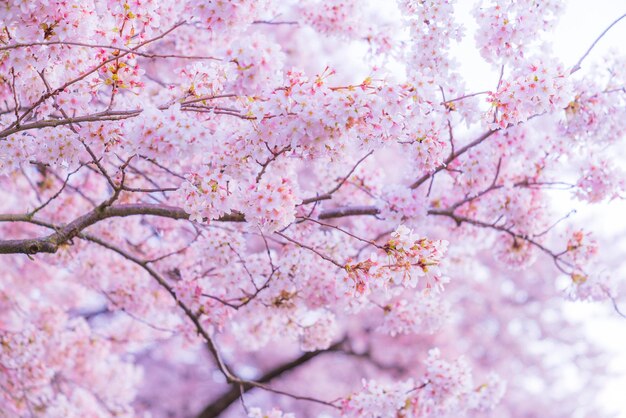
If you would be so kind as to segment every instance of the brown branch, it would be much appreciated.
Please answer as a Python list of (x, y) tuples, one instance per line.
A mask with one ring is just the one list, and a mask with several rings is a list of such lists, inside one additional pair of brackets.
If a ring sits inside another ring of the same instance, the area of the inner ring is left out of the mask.
[(428, 213), (430, 215), (447, 217), (455, 221), (458, 227), (459, 226), (466, 223), (477, 227), (491, 229), (508, 234), (514, 239), (519, 239), (527, 242), (531, 245), (537, 248), (552, 258), (557, 269), (564, 273), (569, 275), (571, 272), (565, 270), (561, 264), (561, 263), (572, 268), (571, 264), (559, 258), (568, 251), (560, 253), (555, 253), (526, 234), (522, 234), (504, 226), (497, 225), (497, 221), (492, 223), (470, 218), (456, 214), (452, 211), (448, 210), (429, 210)]
[(300, 205), (305, 205), (311, 203), (323, 200), (327, 200), (332, 198), (332, 194), (339, 190), (348, 179), (362, 162), (371, 155), (375, 152), (372, 150), (363, 157), (356, 162), (347, 175), (340, 180), (335, 187), (325, 194), (310, 198), (304, 199)]
[[(503, 187), (495, 185), (495, 178), (492, 186), (475, 196), (463, 200), (459, 203), (446, 210), (432, 209), (428, 210), (428, 215), (435, 216), (443, 216), (452, 219), (459, 226), (464, 223), (470, 224), (477, 227), (486, 228), (509, 234), (512, 238), (524, 240), (530, 244), (553, 258), (556, 267), (564, 273), (569, 274), (561, 264), (572, 267), (570, 264), (560, 258), (563, 253), (555, 253), (532, 238), (542, 234), (529, 236), (529, 235), (516, 232), (504, 226), (497, 225), (497, 221), (493, 223), (486, 222), (462, 216), (455, 213), (455, 211), (459, 206), (483, 195), (490, 191)], [(342, 207), (320, 213), (319, 219), (326, 219), (360, 215), (376, 215), (380, 213), (380, 209), (375, 206), (357, 206), (353, 207)], [(515, 185), (517, 186), (528, 186), (530, 183), (524, 181)]]
[(343, 270), (344, 266), (335, 260), (330, 257), (323, 254), (316, 249), (312, 247), (298, 241), (280, 232), (275, 232), (275, 234), (294, 244), (299, 247), (306, 249), (316, 254), (321, 258), (333, 264)]
[(463, 154), (472, 148), (478, 145), (499, 130), (495, 129), (486, 132), (476, 139), (463, 147), (452, 153), (450, 155), (446, 160), (433, 171), (424, 175), (420, 178), (414, 183), (410, 187), (411, 189), (415, 189), (422, 185), (426, 181), (433, 176), (439, 172), (445, 169), (450, 163)]
[[(110, 243), (92, 235), (84, 233), (78, 233), (77, 236), (82, 239), (95, 243), (116, 253), (139, 266), (158, 282), (158, 283), (173, 299), (195, 326), (197, 332), (205, 342), (219, 369), (225, 377), (228, 383), (234, 384), (244, 392), (244, 387), (257, 387), (267, 391), (293, 398), (293, 399), (313, 402), (333, 408), (338, 408), (334, 403), (306, 396), (295, 395), (289, 392), (272, 388), (266, 385), (265, 382), (242, 379), (235, 375), (225, 363), (222, 358), (213, 339), (201, 324), (199, 315), (195, 313), (184, 303), (179, 299), (174, 290), (160, 273), (150, 266), (147, 261), (139, 259), (128, 252)], [(288, 370), (290, 365), (296, 368), (298, 360), (279, 367), (273, 371), (267, 373), (264, 377), (270, 380)], [(345, 340), (335, 343), (341, 345)]]
[[(295, 395), (289, 392), (284, 391), (272, 388), (259, 381), (253, 381), (242, 379), (236, 376), (224, 362), (212, 338), (200, 323), (199, 316), (178, 298), (174, 290), (169, 284), (165, 278), (159, 274), (156, 270), (149, 266), (147, 262), (137, 258), (114, 245), (88, 234), (79, 234), (81, 238), (93, 242), (117, 253), (126, 259), (138, 265), (154, 278), (171, 296), (194, 325), (198, 334), (203, 338), (219, 369), (226, 378), (227, 382), (232, 384), (236, 384), (235, 388), (241, 388), (239, 393), (243, 393), (246, 387), (257, 387), (278, 394), (290, 397), (297, 400), (301, 400), (318, 403), (324, 405), (334, 408), (339, 408), (332, 403), (306, 396)], [(272, 379), (275, 373), (281, 374), (285, 371), (280, 368), (275, 371), (270, 372), (263, 377), (269, 377), (268, 381)], [(285, 365), (282, 369), (286, 369)]]
[[(58, 228), (55, 233), (40, 238), (9, 240), (0, 240), (0, 254), (18, 254), (55, 253), (61, 245), (70, 241), (86, 228), (98, 222), (109, 218), (145, 215), (162, 217), (179, 220), (188, 220), (190, 215), (180, 208), (163, 204), (132, 203), (130, 204), (119, 204), (109, 206), (102, 204), (67, 224)], [(319, 220), (350, 216), (367, 215), (377, 215), (381, 210), (374, 206), (356, 206), (354, 207), (342, 207), (321, 212), (319, 216)], [(44, 220), (38, 219), (29, 214), (0, 214), (0, 222), (25, 222), (50, 227), (49, 223)], [(239, 212), (234, 212), (213, 220), (215, 221), (224, 222), (246, 222), (245, 216)], [(289, 240), (287, 236), (280, 235), (284, 238)], [(332, 259), (333, 264), (338, 264)], [(327, 261), (331, 260), (326, 257)]]
[[(56, 252), (59, 246), (68, 242), (82, 231), (95, 223), (109, 218), (142, 215), (158, 216), (173, 219), (189, 220), (189, 215), (181, 208), (160, 204), (137, 203), (113, 205), (109, 206), (107, 201), (91, 211), (60, 227), (52, 234), (43, 237), (28, 239), (6, 240), (0, 240), (0, 254), (11, 254), (20, 253), (24, 254), (51, 253)], [(319, 220), (353, 216), (367, 215), (374, 216), (380, 214), (380, 209), (375, 206), (349, 206), (322, 211), (318, 217)], [(26, 222), (43, 226), (50, 227), (46, 221), (35, 218), (30, 214), (6, 214), (0, 216), (0, 222)], [(237, 211), (214, 220), (224, 222), (246, 222), (245, 216)], [(501, 187), (494, 184), (485, 191), (463, 201), (463, 203), (481, 196), (487, 192)], [(281, 237), (310, 250), (314, 250), (284, 235), (279, 233)], [(331, 258), (318, 253), (323, 258), (340, 267), (343, 267)], [(442, 215), (444, 211), (430, 210), (429, 215)], [(515, 185), (526, 186), (533, 183), (521, 182)]]
[(157, 54), (146, 52), (140, 52), (134, 49), (131, 49), (118, 46), (101, 44), (91, 44), (69, 41), (52, 41), (48, 42), (16, 43), (0, 47), (0, 51), (38, 46), (53, 46), (57, 45), (64, 46), (73, 46), (89, 48), (110, 49), (116, 52), (126, 52), (131, 54), (148, 58), (175, 58), (201, 60), (215, 60), (222, 61), (218, 58), (209, 56), (195, 56), (172, 54)]
[(62, 184), (58, 191), (52, 195), (44, 202), (38, 206), (29, 213), (30, 218), (31, 217), (51, 203), (55, 199), (62, 193), (67, 186), (71, 176), (79, 171), (79, 170), (85, 166), (82, 163), (78, 168), (67, 174), (66, 178), (62, 182)]
[(298, 218), (315, 223), (323, 227), (330, 228), (337, 230), (342, 233), (362, 242), (375, 247), (382, 249), (382, 246), (379, 246), (375, 241), (367, 240), (355, 235), (348, 231), (335, 225), (330, 224), (319, 221), (307, 216)]
[[(102, 220), (114, 217), (123, 217), (139, 215), (149, 215), (177, 219), (189, 219), (189, 214), (180, 208), (159, 204), (152, 204), (136, 203), (134, 204), (122, 204), (105, 207), (99, 206), (93, 210), (77, 218), (66, 225), (62, 226), (54, 233), (44, 237), (29, 239), (8, 240), (0, 241), (0, 254), (8, 254), (21, 253), (25, 254), (48, 253), (55, 253), (60, 245), (68, 242), (86, 228)], [(27, 222), (47, 226), (45, 222), (28, 215), (10, 215), (0, 215), (0, 222)], [(245, 222), (244, 216), (238, 212), (215, 219), (224, 222)]]
[[(371, 205), (367, 206), (343, 206), (323, 211), (319, 214), (318, 219), (320, 220), (337, 218), (355, 216), (363, 216), (368, 215), (372, 216), (379, 215), (382, 211), (376, 206)], [(500, 189), (504, 187), (503, 185), (497, 185), (496, 183), (499, 172), (499, 163), (496, 169), (496, 175), (492, 183), (488, 188), (474, 195), (468, 196), (451, 207), (455, 209), (462, 205), (479, 198), (492, 191)], [(557, 186), (561, 185), (571, 187), (568, 183), (554, 182), (541, 182), (525, 180), (513, 184), (514, 187), (537, 188), (547, 186)]]
[(616, 299), (612, 296), (610, 294), (606, 289), (605, 292), (611, 301), (614, 309), (617, 314), (624, 318), (626, 318), (626, 314), (621, 311), (617, 304), (617, 303)]
[(42, 120), (24, 124), (20, 124), (11, 128), (8, 128), (0, 132), (0, 138), (4, 138), (10, 135), (18, 132), (49, 127), (68, 125), (84, 122), (113, 121), (122, 120), (134, 117), (140, 114), (143, 110), (138, 110), (136, 111), (125, 111), (115, 112), (111, 111), (88, 115), (58, 119), (52, 119)]
[(223, 361), (212, 338), (202, 326), (197, 315), (185, 304), (179, 299), (174, 290), (169, 284), (166, 279), (162, 276), (146, 262), (136, 257), (114, 245), (91, 235), (82, 233), (77, 235), (81, 238), (93, 242), (118, 254), (124, 258), (138, 265), (157, 281), (160, 286), (166, 290), (175, 301), (178, 306), (183, 310), (185, 314), (193, 323), (197, 332), (205, 341), (209, 350), (213, 356), (218, 367), (226, 378), (228, 382), (233, 382), (241, 380), (233, 375)]
[[(332, 345), (328, 349), (305, 353), (293, 360), (282, 364), (267, 372), (255, 381), (259, 383), (267, 383), (284, 374), (303, 365), (322, 354), (339, 350), (344, 342), (344, 340), (342, 340)], [(213, 401), (208, 405), (198, 414), (197, 418), (212, 418), (217, 417), (222, 413), (239, 398), (242, 394), (247, 392), (255, 387), (250, 384), (243, 384), (241, 385), (233, 385), (230, 390)]]
[(380, 213), (380, 209), (374, 206), (349, 206), (347, 207), (341, 207), (334, 209), (328, 210), (321, 213), (318, 218), (321, 219), (327, 219), (343, 217), (351, 216), (370, 215), (377, 215)]
[(295, 21), (275, 21), (269, 20), (271, 21), (265, 20), (259, 20), (251, 22), (254, 24), (278, 25), (299, 25), (299, 22)]
[(139, 44), (127, 52), (124, 52), (102, 62), (96, 65), (79, 76), (69, 81), (57, 88), (44, 94), (33, 104), (24, 111), (21, 116), (4, 131), (0, 134), (0, 138), (2, 138), (4, 133), (8, 130), (19, 127), (24, 119), (40, 105), (50, 98), (53, 97), (72, 85), (81, 81), (101, 68), (111, 62), (119, 59), (127, 55), (135, 52), (142, 47), (150, 43), (154, 42), (163, 38), (176, 29), (185, 23), (185, 20), (177, 23), (167, 30), (153, 38), (147, 40)]

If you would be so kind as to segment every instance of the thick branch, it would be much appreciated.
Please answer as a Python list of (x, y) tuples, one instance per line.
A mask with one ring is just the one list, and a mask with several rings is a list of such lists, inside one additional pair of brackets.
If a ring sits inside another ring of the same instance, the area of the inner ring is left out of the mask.
[[(60, 245), (68, 242), (86, 228), (104, 219), (115, 217), (124, 217), (138, 215), (150, 215), (175, 219), (189, 219), (189, 215), (183, 209), (166, 205), (137, 203), (139, 204), (123, 204), (106, 207), (98, 207), (64, 226), (58, 228), (56, 232), (42, 238), (0, 241), (0, 254), (8, 254), (21, 253), (25, 254), (48, 253), (55, 253)], [(47, 226), (44, 222), (33, 218), (27, 215), (0, 215), (0, 222), (27, 222)], [(220, 217), (217, 221), (238, 222), (246, 221), (242, 214), (236, 213)]]
[(136, 111), (115, 111), (105, 112), (88, 115), (58, 119), (53, 119), (41, 120), (19, 125), (8, 129), (3, 130), (0, 134), (0, 139), (18, 132), (36, 129), (40, 129), (48, 127), (52, 127), (75, 124), (83, 122), (110, 121), (116, 121), (126, 119), (137, 116), (143, 111), (138, 110)]
[[(233, 385), (230, 390), (205, 407), (196, 418), (212, 418), (217, 417), (227, 409), (231, 405), (243, 394), (254, 388), (252, 384), (244, 384), (240, 385)], [(321, 354), (338, 350), (344, 342), (343, 340), (332, 345), (328, 349), (305, 353), (296, 359), (280, 365), (261, 376), (256, 382), (261, 383), (267, 383), (287, 372), (296, 368), (308, 362)]]
[[(56, 228), (44, 221), (27, 214), (10, 214), (0, 215), (0, 222), (27, 222), (57, 230), (55, 233), (39, 238), (11, 240), (0, 240), (0, 254), (21, 254), (54, 253), (58, 250), (59, 246), (68, 242), (85, 229), (98, 222), (109, 218), (142, 215), (156, 216), (179, 220), (179, 219), (188, 220), (190, 215), (181, 208), (162, 204), (135, 203), (131, 204), (121, 204), (104, 207), (100, 206), (74, 220), (66, 225)], [(381, 210), (374, 206), (356, 206), (354, 207), (342, 207), (321, 212), (318, 218), (321, 220), (342, 217), (364, 215), (377, 215)], [(246, 222), (245, 216), (241, 213), (235, 212), (214, 220), (221, 222)]]
[(335, 218), (362, 215), (376, 215), (380, 213), (380, 209), (374, 206), (353, 206), (351, 207), (341, 207), (334, 209), (328, 210), (321, 213), (318, 218), (321, 220)]

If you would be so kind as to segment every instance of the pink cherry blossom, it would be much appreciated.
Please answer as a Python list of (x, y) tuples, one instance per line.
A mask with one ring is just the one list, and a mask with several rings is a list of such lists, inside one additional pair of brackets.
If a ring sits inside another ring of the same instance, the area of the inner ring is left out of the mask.
[[(603, 347), (584, 333), (588, 325), (570, 314), (584, 303), (596, 303), (599, 319), (624, 317), (620, 218), (606, 228), (604, 210), (624, 198), (623, 141), (626, 131), (626, 60), (621, 49), (602, 55), (596, 48), (623, 16), (594, 33), (587, 24), (576, 28), (590, 37), (575, 63), (551, 47), (566, 2), (481, 0), (472, 4), (451, 0), (346, 1), (200, 0), (8, 0), (0, 8), (0, 308), (0, 417), (293, 418), (297, 417), (396, 418), (611, 416), (602, 388), (612, 384)], [(473, 75), (468, 68), (493, 68)]]

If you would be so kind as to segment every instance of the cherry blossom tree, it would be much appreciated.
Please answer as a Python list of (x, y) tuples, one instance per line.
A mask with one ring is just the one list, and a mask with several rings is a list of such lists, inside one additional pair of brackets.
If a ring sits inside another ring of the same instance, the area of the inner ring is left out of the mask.
[[(614, 52), (595, 67), (587, 58), (604, 34), (626, 16), (615, 17), (575, 63), (564, 63), (548, 45), (565, 0), (477, 0), (472, 17), (459, 15), (455, 0), (360, 1), (356, 0), (3, 0), (0, 10), (0, 415), (8, 417), (362, 417), (601, 417), (602, 411), (595, 398), (606, 379), (604, 352), (581, 335), (581, 325), (563, 313), (566, 300), (588, 300), (614, 307), (613, 315), (620, 315), (618, 287), (597, 236), (551, 204), (557, 195), (591, 203), (623, 198), (625, 183), (616, 149), (626, 132), (626, 56)], [(453, 48), (470, 37), (479, 56), (500, 74), (482, 91), (471, 91)]]

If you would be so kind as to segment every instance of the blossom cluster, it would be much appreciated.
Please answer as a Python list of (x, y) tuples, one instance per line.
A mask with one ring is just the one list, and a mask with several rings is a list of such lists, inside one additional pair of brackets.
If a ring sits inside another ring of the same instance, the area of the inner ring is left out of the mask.
[(391, 260), (389, 270), (395, 283), (410, 287), (416, 287), (420, 277), (424, 277), (426, 281), (426, 289), (442, 290), (447, 278), (443, 277), (440, 268), (441, 262), (447, 250), (448, 242), (444, 240), (431, 240), (417, 236), (413, 231), (401, 224), (391, 235), (392, 237), (384, 247)]
[(616, 294), (616, 284), (614, 279), (605, 272), (595, 272), (591, 274), (575, 271), (570, 276), (570, 282), (565, 291), (566, 296), (569, 300), (580, 301), (601, 301), (614, 298)]
[(411, 0), (403, 0), (399, 2), (400, 9), (408, 20), (411, 33), (411, 49), (408, 59), (411, 65), (411, 73), (415, 83), (438, 84), (440, 80), (445, 80), (452, 71), (454, 64), (448, 53), (453, 40), (460, 41), (463, 36), (464, 29), (454, 18), (454, 0), (419, 1)]
[(144, 155), (151, 158), (157, 157), (174, 159), (185, 153), (194, 151), (194, 147), (199, 143), (206, 134), (194, 121), (190, 116), (182, 111), (178, 104), (163, 110), (155, 107), (146, 106), (140, 115), (130, 121), (126, 127), (126, 138), (128, 138), (125, 148), (131, 155), (136, 154)]
[(476, 36), (476, 40), (483, 58), (488, 61), (496, 64), (522, 59), (530, 44), (537, 40), (540, 32), (553, 28), (563, 7), (563, 0), (553, 0), (537, 2), (533, 1), (526, 1), (512, 2), (492, 0), (482, 1), (480, 5), (474, 9), (474, 15), (479, 26)]
[(31, 2), (21, 3), (8, 3), (3, 9), (3, 20), (9, 24), (7, 28), (14, 38), (22, 42), (30, 42), (60, 40), (78, 40), (90, 36), (90, 29), (96, 26), (97, 17), (93, 2), (86, 2), (78, 0), (73, 0), (64, 3), (57, 1), (46, 2), (39, 4)]
[(232, 36), (244, 30), (264, 13), (271, 5), (271, 0), (253, 0), (233, 1), (210, 0), (201, 2), (188, 2), (189, 12), (199, 19), (203, 26), (214, 32), (215, 36)]
[(430, 240), (426, 238), (420, 238), (404, 225), (399, 225), (392, 234), (392, 237), (383, 248), (385, 254), (380, 256), (374, 252), (366, 259), (355, 263), (349, 261), (345, 266), (346, 276), (343, 283), (347, 288), (347, 292), (359, 296), (368, 295), (375, 288), (386, 288), (392, 286), (399, 286), (411, 288), (416, 288), (421, 277), (425, 280), (424, 288), (428, 290), (432, 289), (436, 291), (442, 290), (448, 278), (443, 276), (439, 266), (447, 250), (448, 241), (440, 240)]
[[(285, 147), (289, 147), (310, 158), (344, 150), (349, 139), (355, 137), (367, 148), (379, 146), (381, 142), (400, 132), (402, 123), (407, 110), (407, 98), (403, 96), (406, 86), (377, 86), (371, 78), (366, 78), (361, 84), (336, 87), (330, 87), (328, 80), (335, 72), (327, 68), (323, 73), (313, 78), (309, 78), (299, 71), (290, 71), (286, 73), (287, 87), (275, 90), (266, 100), (254, 100), (249, 105), (248, 115), (258, 120), (257, 133), (272, 149), (280, 150)], [(386, 103), (383, 97), (388, 98)]]
[[(1, 393), (3, 401), (0, 411), (15, 416), (22, 416), (35, 409), (42, 412), (47, 417), (54, 417), (57, 412), (65, 416), (76, 416), (82, 413), (89, 413), (97, 417), (108, 412), (128, 416), (132, 410), (131, 403), (135, 395), (135, 388), (142, 377), (141, 370), (130, 363), (124, 361), (116, 354), (111, 343), (93, 334), (84, 319), (71, 320), (64, 313), (49, 309), (44, 317), (37, 318), (34, 323), (6, 324), (0, 335), (0, 367), (4, 370), (0, 381), (6, 390)], [(98, 391), (97, 399), (91, 391)]]
[(120, 89), (137, 89), (144, 86), (142, 79), (142, 77), (145, 72), (139, 65), (129, 60), (120, 60), (114, 64), (102, 66), (99, 71), (99, 75), (104, 86), (111, 86), (116, 93)]
[(506, 384), (496, 374), (490, 374), (487, 381), (478, 387), (474, 387), (472, 372), (471, 368), (465, 359), (461, 357), (452, 362), (441, 359), (440, 349), (431, 349), (425, 362), (426, 370), (424, 378), (427, 383), (423, 390), (419, 392), (418, 404), (421, 412), (425, 417), (456, 416), (462, 415), (469, 410), (486, 412), (493, 409), (501, 400), (505, 392)]
[(331, 312), (326, 310), (311, 310), (306, 307), (296, 292), (282, 291), (274, 297), (268, 299), (271, 305), (262, 308), (254, 305), (248, 309), (239, 312), (230, 325), (230, 330), (238, 340), (241, 348), (250, 351), (257, 351), (280, 337), (299, 342), (300, 350), (305, 351), (326, 350), (338, 336), (339, 330), (335, 315)]
[(384, 383), (372, 380), (362, 382), (363, 388), (342, 401), (342, 416), (358, 418), (371, 418), (387, 416), (410, 417), (426, 417), (430, 418), (456, 416), (464, 416), (469, 411), (487, 412), (491, 410), (501, 401), (507, 385), (495, 374), (490, 374), (486, 382), (476, 388), (473, 385), (472, 371), (468, 363), (462, 357), (453, 362), (442, 360), (438, 349), (431, 349), (425, 362), (426, 370), (421, 384), (410, 379), (393, 383)]
[(228, 82), (235, 77), (233, 65), (225, 65), (212, 61), (208, 62), (196, 62), (186, 66), (180, 70), (182, 90), (187, 93), (195, 97), (210, 98), (223, 92)]
[(419, 190), (412, 190), (404, 186), (387, 187), (383, 192), (383, 204), (380, 215), (392, 222), (400, 223), (405, 219), (418, 219), (423, 218), (426, 214), (426, 207)]
[(576, 197), (581, 200), (594, 203), (607, 199), (611, 200), (622, 196), (623, 191), (626, 187), (622, 170), (615, 166), (615, 164), (607, 159), (595, 159), (591, 163), (587, 163), (581, 169), (581, 174), (576, 183)]
[(565, 108), (571, 99), (571, 89), (565, 72), (563, 68), (554, 64), (541, 61), (536, 61), (526, 64), (520, 74), (510, 80), (503, 80), (497, 91), (490, 93), (487, 100), (491, 103), (492, 108), (486, 113), (485, 118), (493, 128), (505, 128), (510, 125), (515, 125), (525, 121), (534, 116)]
[(384, 416), (403, 416), (406, 409), (411, 406), (410, 395), (416, 386), (414, 380), (410, 379), (409, 380), (392, 383), (383, 383), (371, 380), (362, 380), (362, 390), (344, 399), (342, 406), (342, 412), (343, 416), (353, 418), (376, 418)]
[(258, 35), (252, 40), (246, 39), (233, 43), (226, 52), (227, 56), (236, 65), (234, 82), (231, 86), (236, 93), (250, 95), (269, 92), (278, 87), (282, 84), (282, 68), (285, 57), (283, 52), (275, 42), (262, 35)]
[(383, 322), (379, 328), (380, 331), (385, 332), (392, 336), (403, 334), (433, 334), (441, 329), (450, 315), (450, 306), (440, 296), (433, 293), (424, 294), (418, 293), (410, 298), (400, 298), (385, 305)]
[(428, 357), (425, 363), (426, 367), (426, 372), (424, 378), (429, 384), (423, 390), (421, 407), (426, 411), (433, 415), (440, 415), (461, 409), (464, 402), (468, 401), (467, 396), (473, 391), (471, 369), (466, 360), (462, 357), (452, 362), (441, 359), (441, 355), (439, 349), (433, 349), (428, 352)]
[(502, 234), (496, 238), (494, 249), (494, 256), (509, 268), (512, 269), (525, 269), (532, 265), (536, 260), (538, 256), (538, 250), (534, 245), (520, 237), (512, 236), (508, 234)]
[(24, 137), (21, 135), (12, 135), (6, 138), (0, 151), (0, 174), (4, 174), (13, 172), (19, 168), (21, 164), (30, 154), (24, 142)]
[(179, 190), (180, 198), (182, 201), (182, 206), (186, 212), (190, 214), (190, 219), (198, 221), (217, 219), (223, 215), (230, 212), (233, 206), (233, 198), (229, 188), (229, 177), (217, 169), (208, 166), (200, 172), (188, 174), (185, 181)]
[(575, 230), (573, 231), (568, 231), (567, 238), (566, 249), (560, 259), (569, 270), (569, 283), (566, 290), (567, 297), (572, 300), (603, 300), (613, 297), (615, 293), (615, 283), (606, 272), (599, 271), (597, 266), (599, 251), (598, 243), (590, 233), (582, 230)]
[(427, 119), (420, 116), (418, 117), (414, 114), (407, 118), (406, 122), (414, 126), (408, 134), (400, 140), (402, 144), (411, 144), (410, 148), (413, 154), (413, 158), (416, 163), (416, 173), (419, 174), (426, 172), (431, 172), (440, 166), (449, 153), (449, 146), (447, 140), (444, 140), (443, 128), (444, 124), (443, 120)]
[(300, 11), (305, 22), (310, 25), (317, 31), (321, 33), (343, 35), (349, 37), (354, 37), (362, 33), (362, 5), (358, 2), (354, 0), (345, 1), (339, 0), (332, 0), (323, 2), (301, 2), (300, 7)]
[[(586, 78), (582, 80), (577, 80), (573, 83), (576, 94), (565, 108), (565, 119), (560, 126), (562, 134), (575, 140), (580, 144), (612, 144), (621, 139), (626, 131), (624, 97), (619, 93), (624, 81), (614, 69), (612, 64), (609, 68), (611, 76), (604, 84), (600, 84), (596, 81)], [(620, 60), (613, 65), (618, 68), (623, 65)]]
[(322, 350), (328, 348), (335, 337), (338, 333), (338, 328), (335, 315), (328, 311), (311, 311), (311, 313), (304, 318), (300, 325), (303, 327), (300, 346), (303, 351), (311, 351)]
[(254, 224), (259, 226), (262, 230), (269, 232), (274, 232), (292, 223), (295, 219), (295, 206), (302, 201), (297, 198), (298, 187), (291, 180), (285, 177), (280, 178), (267, 176), (262, 178), (259, 183), (250, 186), (246, 195), (242, 212), (246, 215), (246, 219)]

